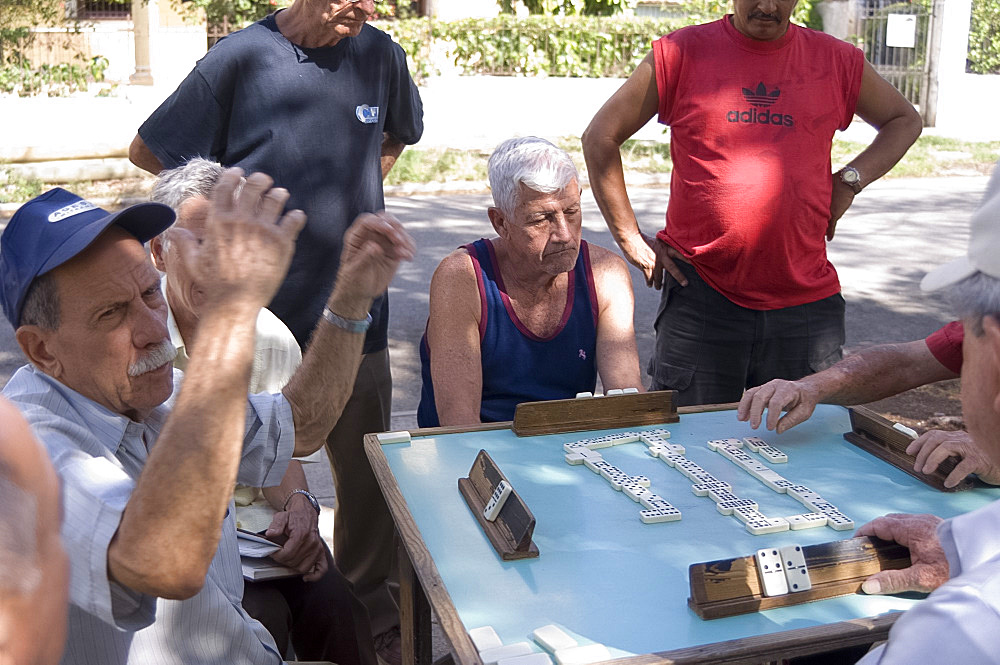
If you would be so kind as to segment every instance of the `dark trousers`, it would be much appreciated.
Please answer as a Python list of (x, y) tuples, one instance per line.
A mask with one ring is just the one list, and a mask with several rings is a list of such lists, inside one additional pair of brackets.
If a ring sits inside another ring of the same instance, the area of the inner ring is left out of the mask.
[(363, 605), (351, 594), (348, 582), (336, 567), (327, 549), (328, 572), (316, 582), (305, 582), (299, 577), (253, 582), (245, 582), (243, 606), (248, 614), (262, 623), (272, 635), (281, 654), (286, 655), (290, 641), (298, 660), (328, 661), (341, 665), (374, 665), (376, 661), (367, 614)]
[(364, 355), (352, 393), (336, 425), (327, 438), (327, 446), (336, 494), (334, 529), (334, 556), (338, 566), (350, 583), (354, 594), (367, 608), (373, 634), (378, 635), (399, 625), (398, 602), (398, 581), (396, 556), (397, 540), (394, 523), (364, 450), (363, 435), (388, 430), (390, 425), (392, 385), (388, 349)]
[(840, 294), (806, 304), (774, 310), (751, 310), (735, 304), (707, 284), (690, 264), (678, 263), (690, 283), (685, 288), (667, 274), (654, 326), (656, 333), (655, 353), (648, 366), (652, 390), (678, 390), (678, 406), (738, 402), (744, 390), (777, 378), (794, 380), (826, 368), (841, 359), (845, 333), (844, 322), (845, 302)]

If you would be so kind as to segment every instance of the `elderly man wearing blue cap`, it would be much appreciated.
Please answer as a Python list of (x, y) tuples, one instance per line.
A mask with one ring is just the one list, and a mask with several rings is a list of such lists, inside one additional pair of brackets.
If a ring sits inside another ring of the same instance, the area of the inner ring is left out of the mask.
[[(911, 590), (935, 592), (898, 619), (885, 644), (869, 652), (859, 663), (889, 665), (932, 662), (953, 663), (995, 663), (1000, 652), (1000, 500), (978, 510), (943, 521), (931, 515), (887, 515), (862, 526), (857, 533), (895, 541), (910, 548), (911, 568), (880, 572), (867, 580), (862, 589), (869, 593), (887, 593)], [(967, 428), (976, 446), (996, 465), (1000, 465), (1000, 172), (995, 171), (983, 204), (972, 218), (967, 255), (935, 269), (924, 278), (921, 287), (928, 291), (945, 290), (945, 296), (964, 323), (962, 378), (962, 405)]]
[(260, 173), (242, 180), (238, 168), (225, 172), (214, 192), (198, 277), (206, 289), (198, 338), (180, 388), (166, 326), (166, 308), (159, 277), (142, 244), (169, 226), (175, 215), (166, 205), (141, 204), (112, 215), (64, 190), (52, 190), (20, 207), (0, 238), (0, 303), (30, 364), (19, 369), (2, 391), (21, 411), (48, 452), (62, 484), (64, 516), (62, 536), (70, 560), (69, 623), (64, 663), (279, 663), (283, 660), (266, 630), (241, 609), (242, 581), (231, 498), (235, 482), (261, 486), (281, 480), (290, 457), (317, 451), (337, 419), (352, 387), (360, 356), (367, 313), (374, 298), (385, 291), (400, 261), (413, 258), (413, 242), (396, 221), (384, 215), (362, 215), (347, 232), (338, 278), (301, 366), (281, 394), (248, 396), (257, 312), (271, 299), (285, 275), (305, 216), (298, 210), (279, 217), (289, 194)]

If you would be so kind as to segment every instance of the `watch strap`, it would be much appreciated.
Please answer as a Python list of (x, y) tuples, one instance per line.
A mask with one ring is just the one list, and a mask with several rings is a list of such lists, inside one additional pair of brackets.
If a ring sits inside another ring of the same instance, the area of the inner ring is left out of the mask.
[(322, 318), (335, 326), (352, 333), (358, 334), (365, 333), (372, 323), (372, 317), (370, 312), (367, 314), (365, 319), (360, 320), (348, 319), (340, 316), (335, 313), (326, 305), (322, 312)]
[(288, 503), (295, 494), (300, 494), (306, 497), (306, 498), (319, 515), (321, 508), (317, 499), (312, 493), (304, 489), (293, 489), (286, 497), (283, 506), (283, 510), (287, 510)]

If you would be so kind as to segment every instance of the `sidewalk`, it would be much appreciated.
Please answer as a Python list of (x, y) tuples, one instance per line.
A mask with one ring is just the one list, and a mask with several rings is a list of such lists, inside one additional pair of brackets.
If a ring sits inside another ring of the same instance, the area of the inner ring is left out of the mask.
[[(21, 176), (55, 182), (132, 177), (141, 173), (127, 161), (127, 148), (141, 123), (172, 91), (172, 87), (124, 85), (116, 97), (26, 98), (0, 98), (0, 115), (7, 130), (0, 145), (0, 162), (13, 162)], [(490, 151), (499, 142), (512, 136), (535, 135), (551, 139), (580, 136), (600, 106), (620, 87), (624, 79), (590, 79), (454, 76), (431, 78), (421, 89), (425, 115), (425, 131), (419, 147)], [(988, 125), (925, 129), (925, 134), (973, 140), (1000, 140), (1000, 123)], [(873, 128), (857, 121), (838, 137), (867, 144), (875, 134)], [(636, 134), (636, 139), (668, 141), (665, 129), (653, 120)]]

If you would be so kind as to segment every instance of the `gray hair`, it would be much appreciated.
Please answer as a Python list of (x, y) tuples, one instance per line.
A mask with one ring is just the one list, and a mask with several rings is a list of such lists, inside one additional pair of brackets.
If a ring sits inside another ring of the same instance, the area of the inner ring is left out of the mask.
[(41, 572), (37, 559), (37, 498), (14, 482), (12, 470), (0, 460), (0, 506), (4, 506), (0, 513), (0, 530), (4, 534), (0, 541), (0, 596), (9, 593), (25, 594), (35, 590), (41, 579)]
[[(151, 200), (170, 206), (176, 213), (182, 204), (189, 199), (201, 196), (208, 197), (225, 169), (219, 163), (199, 157), (195, 157), (178, 167), (159, 172), (151, 193)], [(164, 231), (160, 236), (165, 250), (169, 249), (169, 234)]]
[(521, 184), (537, 192), (546, 193), (558, 192), (566, 188), (572, 180), (579, 178), (577, 169), (568, 153), (545, 140), (537, 137), (525, 137), (505, 140), (497, 147), (489, 158), (488, 167), (490, 185), (495, 206), (508, 216), (512, 214), (517, 205)]
[(224, 170), (220, 164), (206, 159), (195, 157), (181, 166), (163, 171), (158, 175), (151, 194), (152, 201), (168, 205), (176, 211), (182, 203), (191, 198), (199, 196), (208, 197)]
[(45, 330), (56, 330), (60, 323), (60, 301), (58, 289), (53, 275), (49, 272), (36, 277), (29, 287), (22, 306), (20, 325), (35, 325)]
[(982, 321), (985, 316), (1000, 315), (1000, 279), (993, 277), (982, 272), (977, 272), (947, 289), (945, 295), (955, 313), (964, 321), (970, 323), (972, 332), (977, 336), (981, 336), (983, 332)]

